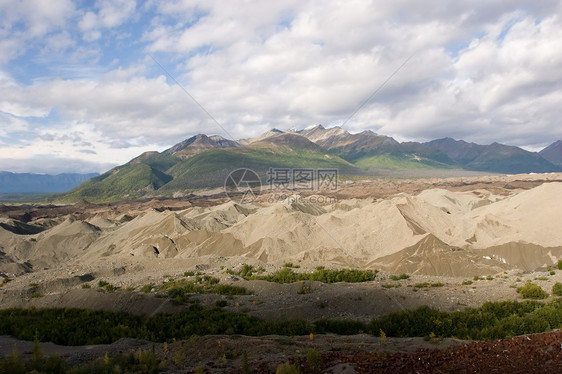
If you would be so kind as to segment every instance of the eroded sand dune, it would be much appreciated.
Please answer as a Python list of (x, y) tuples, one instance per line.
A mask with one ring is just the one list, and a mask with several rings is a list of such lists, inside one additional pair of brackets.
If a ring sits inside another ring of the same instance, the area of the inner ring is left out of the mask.
[(39, 220), (26, 223), (4, 217), (0, 223), (0, 271), (9, 274), (55, 267), (62, 263), (86, 263), (153, 258), (187, 258), (205, 256), (239, 257), (254, 258), (268, 263), (281, 264), (290, 261), (312, 266), (319, 265), (357, 267), (433, 275), (469, 276), (495, 273), (510, 269), (532, 270), (552, 264), (562, 256), (562, 182), (549, 182), (525, 191), (513, 191), (507, 195), (498, 195), (483, 189), (465, 192), (454, 192), (444, 189), (428, 189), (416, 195), (403, 193), (382, 199), (351, 199), (321, 206), (297, 195), (276, 203), (267, 205), (243, 205), (232, 202), (206, 208), (194, 207), (179, 211), (160, 211), (152, 209), (127, 217), (106, 212), (81, 220), (70, 217), (55, 225), (52, 221), (42, 224)]

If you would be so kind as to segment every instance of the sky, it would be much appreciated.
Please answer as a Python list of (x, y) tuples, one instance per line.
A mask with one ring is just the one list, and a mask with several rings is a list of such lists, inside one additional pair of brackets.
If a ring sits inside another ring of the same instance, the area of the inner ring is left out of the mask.
[(509, 0), (407, 1), (317, 1), (295, 0), (271, 1), (204, 1), (174, 0), (170, 1), (100, 0), (94, 1), (0, 0), (0, 170), (37, 173), (104, 172), (148, 150), (161, 151), (197, 133), (214, 134), (233, 139), (254, 137), (272, 128), (304, 128), (311, 125), (340, 126), (353, 133), (369, 129), (402, 141), (426, 141), (446, 136), (484, 144), (499, 142), (537, 151), (562, 137), (562, 1)]

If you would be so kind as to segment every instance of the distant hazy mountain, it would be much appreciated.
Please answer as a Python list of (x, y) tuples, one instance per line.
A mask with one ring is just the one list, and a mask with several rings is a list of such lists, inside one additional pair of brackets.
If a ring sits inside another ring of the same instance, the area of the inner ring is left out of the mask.
[(539, 153), (526, 151), (519, 147), (511, 146), (495, 143), (488, 145), (480, 145), (450, 138), (444, 138), (424, 143), (425, 146), (439, 150), (468, 170), (486, 171), (504, 173), (523, 173), (536, 172), (538, 173), (560, 171), (561, 169), (544, 158)]
[(254, 170), (266, 184), (267, 173), (270, 168), (306, 168), (315, 169), (330, 168), (339, 170), (340, 175), (360, 174), (380, 175), (381, 170), (399, 170), (404, 175), (415, 169), (441, 170), (455, 169), (501, 173), (519, 173), (561, 171), (560, 167), (546, 160), (538, 153), (529, 152), (517, 147), (498, 144), (482, 145), (446, 138), (425, 143), (411, 142), (401, 143), (392, 138), (369, 131), (353, 134), (339, 127), (326, 129), (321, 124), (304, 129), (284, 131), (273, 129), (257, 137), (238, 141), (228, 140), (218, 136), (196, 135), (175, 145), (164, 152), (145, 152), (127, 163), (89, 180), (64, 195), (67, 200), (78, 200), (105, 201), (146, 197), (158, 195), (172, 196), (177, 193), (186, 193), (195, 189), (221, 187), (230, 172), (239, 168), (248, 168)]
[(0, 193), (50, 193), (65, 192), (77, 186), (87, 180), (98, 175), (97, 173), (84, 174), (70, 173), (66, 174), (50, 175), (23, 173), (16, 173), (0, 171)]
[(562, 141), (558, 140), (547, 147), (538, 153), (542, 156), (542, 157), (554, 164), (561, 166), (562, 166)]

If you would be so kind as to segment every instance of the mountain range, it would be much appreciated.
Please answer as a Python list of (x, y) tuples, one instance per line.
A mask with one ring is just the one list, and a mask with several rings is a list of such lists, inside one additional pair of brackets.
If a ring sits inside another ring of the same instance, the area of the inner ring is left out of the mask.
[(55, 175), (24, 173), (16, 173), (0, 171), (0, 193), (57, 193), (67, 191), (77, 186), (87, 180), (100, 174), (97, 173), (82, 174), (76, 173), (66, 173)]
[(338, 169), (340, 175), (376, 175), (381, 170), (399, 170), (407, 172), (418, 169), (431, 171), (450, 170), (479, 171), (493, 173), (562, 172), (560, 153), (562, 143), (558, 141), (540, 152), (530, 152), (518, 147), (500, 144), (480, 145), (450, 138), (439, 139), (424, 143), (414, 142), (399, 142), (391, 137), (377, 134), (369, 130), (353, 134), (339, 127), (325, 128), (321, 124), (301, 130), (284, 131), (273, 129), (258, 137), (236, 141), (226, 139), (217, 135), (210, 136), (199, 134), (181, 142), (162, 152), (146, 152), (127, 163), (90, 179), (63, 196), (63, 200), (75, 201), (81, 199), (92, 201), (106, 201), (155, 196), (180, 196), (196, 189), (222, 187), (229, 172), (239, 168), (253, 169), (265, 182), (269, 168), (287, 168)]

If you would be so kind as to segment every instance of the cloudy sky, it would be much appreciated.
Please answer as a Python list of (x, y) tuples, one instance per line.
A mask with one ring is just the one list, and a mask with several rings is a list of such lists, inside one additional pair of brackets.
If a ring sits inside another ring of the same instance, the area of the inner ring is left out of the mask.
[[(537, 150), (562, 137), (562, 1), (485, 0), (457, 1), (252, 1), (165, 1), (105, 0), (92, 1), (0, 0), (0, 170), (47, 173), (70, 172), (102, 172), (147, 150), (162, 150), (196, 133), (216, 134), (235, 139), (255, 136), (272, 128), (303, 128), (312, 124), (341, 125), (352, 133), (367, 129), (399, 139), (424, 141), (447, 136), (487, 144), (495, 141)], [(219, 123), (220, 127), (197, 106), (174, 80), (178, 81)], [(350, 114), (365, 104), (348, 122)], [(383, 88), (367, 100), (387, 80)]]

